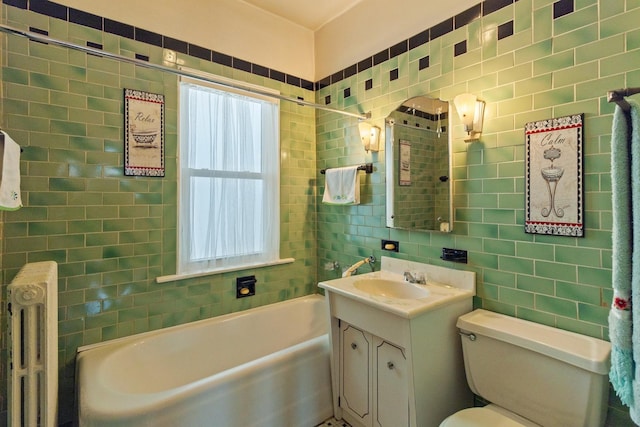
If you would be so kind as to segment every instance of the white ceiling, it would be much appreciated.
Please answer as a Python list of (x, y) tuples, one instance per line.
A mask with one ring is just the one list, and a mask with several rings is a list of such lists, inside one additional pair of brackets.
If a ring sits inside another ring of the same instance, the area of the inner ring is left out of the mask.
[(341, 15), (363, 0), (244, 0), (245, 2), (304, 27), (312, 31), (316, 31), (328, 22)]

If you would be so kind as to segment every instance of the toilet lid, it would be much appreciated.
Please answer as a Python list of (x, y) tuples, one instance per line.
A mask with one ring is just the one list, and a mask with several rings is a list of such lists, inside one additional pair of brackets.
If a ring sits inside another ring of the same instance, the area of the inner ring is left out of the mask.
[(491, 409), (490, 407), (476, 407), (462, 410), (450, 416), (441, 423), (439, 427), (529, 427), (535, 424), (528, 422), (524, 423), (518, 422), (515, 418), (520, 418), (513, 414), (513, 418), (509, 417), (504, 414)]

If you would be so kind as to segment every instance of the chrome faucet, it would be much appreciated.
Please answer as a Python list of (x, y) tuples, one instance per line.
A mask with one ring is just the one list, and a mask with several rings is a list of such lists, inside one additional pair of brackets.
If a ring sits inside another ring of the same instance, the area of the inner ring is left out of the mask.
[(425, 274), (421, 272), (416, 272), (412, 273), (406, 270), (403, 274), (404, 280), (410, 283), (417, 284), (426, 284), (426, 281)]

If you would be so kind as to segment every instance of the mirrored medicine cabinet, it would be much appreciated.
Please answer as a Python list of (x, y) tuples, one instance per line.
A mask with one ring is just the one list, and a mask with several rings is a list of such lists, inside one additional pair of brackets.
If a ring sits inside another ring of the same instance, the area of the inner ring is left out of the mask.
[(386, 183), (386, 227), (403, 229), (448, 232), (452, 231), (453, 217), (451, 174), (452, 172), (449, 102), (422, 96), (418, 96), (406, 100), (385, 119)]

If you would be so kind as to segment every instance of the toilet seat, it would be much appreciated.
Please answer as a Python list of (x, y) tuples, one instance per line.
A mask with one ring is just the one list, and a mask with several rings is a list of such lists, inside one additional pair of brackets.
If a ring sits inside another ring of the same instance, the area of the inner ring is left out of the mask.
[(480, 407), (468, 408), (455, 413), (444, 420), (439, 427), (541, 427), (536, 424), (495, 405), (490, 404), (484, 407)]

